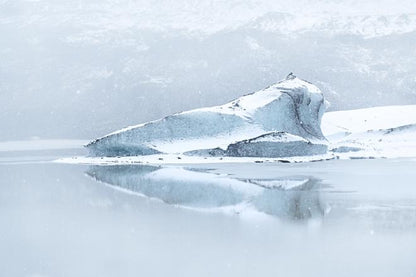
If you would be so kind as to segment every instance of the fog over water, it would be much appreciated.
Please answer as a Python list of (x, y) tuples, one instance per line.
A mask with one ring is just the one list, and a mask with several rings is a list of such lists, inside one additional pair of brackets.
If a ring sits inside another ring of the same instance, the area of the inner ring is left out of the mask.
[(91, 139), (128, 125), (137, 124), (188, 109), (224, 103), (236, 97), (265, 87), (283, 78), (291, 71), (300, 77), (314, 83), (322, 89), (333, 110), (384, 105), (416, 103), (416, 14), (415, 1), (377, 1), (376, 10), (373, 1), (301, 1), (294, 3), (287, 1), (136, 1), (121, 0), (91, 1), (70, 0), (66, 2), (50, 0), (27, 1), (21, 0), (12, 1), (2, 0), (0, 7), (0, 140), (28, 139), (34, 137)]

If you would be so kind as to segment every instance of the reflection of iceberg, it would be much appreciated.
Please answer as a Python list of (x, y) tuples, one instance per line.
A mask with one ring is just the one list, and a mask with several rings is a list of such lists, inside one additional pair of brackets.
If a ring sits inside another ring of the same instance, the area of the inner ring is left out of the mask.
[(246, 156), (267, 157), (298, 156), (320, 154), (325, 153), (327, 149), (325, 139), (320, 129), (321, 117), (325, 110), (325, 101), (322, 93), (317, 87), (290, 74), (286, 79), (263, 90), (246, 95), (224, 105), (193, 110), (172, 115), (159, 120), (123, 129), (89, 143), (87, 147), (92, 155), (103, 156), (119, 156), (148, 155), (160, 153), (185, 153), (195, 155), (231, 156), (238, 157)]
[(88, 172), (89, 175), (94, 177), (100, 181), (139, 193), (148, 197), (156, 198), (170, 204), (175, 204), (192, 207), (205, 208), (217, 207), (235, 205), (242, 202), (250, 195), (260, 193), (261, 189), (236, 180), (221, 178), (215, 175), (199, 172), (188, 171), (181, 168), (165, 168), (150, 166), (92, 166)]
[(239, 207), (251, 207), (260, 212), (284, 218), (303, 219), (323, 216), (325, 208), (319, 194), (320, 183), (317, 179), (301, 177), (294, 177), (270, 180), (256, 179), (240, 179), (233, 177), (214, 174), (198, 170), (187, 169), (176, 167), (164, 167), (129, 165), (114, 165), (112, 166), (91, 166), (87, 174), (102, 182), (115, 186), (149, 197), (159, 199), (166, 203), (186, 207), (210, 209), (214, 208)]
[[(257, 210), (268, 214), (283, 217), (288, 217), (294, 219), (305, 219), (323, 216), (325, 209), (322, 203), (318, 192), (312, 188), (305, 189), (302, 187), (290, 189), (291, 190), (271, 189), (265, 189), (261, 195), (253, 199), (253, 204)], [(317, 182), (314, 179), (311, 183)]]

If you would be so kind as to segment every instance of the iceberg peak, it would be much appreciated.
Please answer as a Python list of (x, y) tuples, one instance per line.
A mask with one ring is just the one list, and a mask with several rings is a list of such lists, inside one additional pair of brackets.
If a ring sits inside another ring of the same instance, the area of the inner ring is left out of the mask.
[(292, 80), (296, 78), (298, 78), (292, 73), (294, 72), (291, 72), (287, 75), (286, 80)]

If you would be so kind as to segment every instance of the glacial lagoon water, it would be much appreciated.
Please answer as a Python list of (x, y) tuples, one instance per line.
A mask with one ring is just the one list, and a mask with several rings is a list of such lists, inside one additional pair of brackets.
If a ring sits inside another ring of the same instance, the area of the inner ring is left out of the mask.
[(0, 276), (416, 276), (416, 159), (372, 160), (336, 160), (310, 163), (288, 164), (275, 163), (187, 165), (182, 166), (114, 165), (110, 166), (57, 164), (50, 161), (64, 154), (51, 151), (47, 153), (20, 152), (14, 155), (3, 151), (0, 161)]

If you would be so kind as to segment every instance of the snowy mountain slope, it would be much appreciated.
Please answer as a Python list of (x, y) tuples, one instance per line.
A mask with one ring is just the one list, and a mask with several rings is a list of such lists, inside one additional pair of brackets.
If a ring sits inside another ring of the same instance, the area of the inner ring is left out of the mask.
[(367, 39), (391, 35), (392, 34), (401, 34), (410, 33), (416, 31), (416, 14), (411, 13), (380, 15), (356, 15), (334, 16), (329, 14), (318, 16), (314, 14), (309, 14), (301, 17), (297, 14), (284, 13), (278, 12), (270, 12), (253, 20), (245, 25), (244, 28), (265, 32), (270, 32), (289, 35), (300, 35), (307, 32), (320, 33), (328, 35), (356, 35), (361, 36)]
[[(159, 120), (122, 129), (94, 141), (86, 146), (93, 155), (115, 156), (146, 155), (160, 153), (179, 153), (214, 148), (225, 148), (234, 143), (258, 137), (271, 132), (285, 132), (292, 136), (292, 141), (276, 140), (276, 136), (265, 144), (280, 145), (293, 143), (293, 136), (297, 136), (296, 140), (303, 143), (325, 145), (325, 139), (320, 128), (321, 117), (325, 110), (325, 101), (322, 93), (317, 87), (290, 74), (286, 79), (263, 90), (243, 96), (231, 102), (224, 105), (193, 110), (169, 116)], [(235, 144), (232, 151), (227, 150), (226, 155), (236, 156), (239, 151), (234, 151), (237, 145), (246, 145), (247, 141), (242, 144)], [(259, 145), (256, 140), (250, 145)]]
[(374, 35), (387, 35), (397, 31), (404, 32), (415, 30), (413, 15), (415, 6), (414, 1), (401, 1), (400, 6), (391, 0), (378, 1), (376, 11), (372, 1), (360, 1), (359, 5), (352, 0), (336, 1), (319, 0), (312, 2), (304, 0), (294, 2), (284, 1), (252, 0), (204, 1), (186, 0), (176, 1), (168, 0), (150, 1), (142, 0), (138, 1), (120, 0), (94, 0), (86, 1), (71, 0), (63, 2), (48, 0), (34, 1), (17, 0), (0, 2), (0, 6), (5, 16), (0, 16), (0, 23), (9, 23), (17, 20), (21, 23), (19, 27), (29, 24), (39, 24), (53, 21), (60, 26), (64, 26), (69, 22), (73, 23), (75, 28), (101, 29), (101, 31), (125, 31), (130, 29), (163, 31), (168, 30), (179, 30), (184, 32), (208, 35), (225, 30), (232, 30), (244, 25), (253, 23), (253, 27), (266, 31), (275, 31), (286, 33), (310, 29), (336, 31), (342, 30), (351, 33)]

